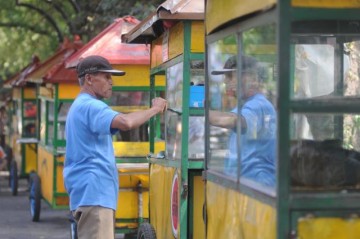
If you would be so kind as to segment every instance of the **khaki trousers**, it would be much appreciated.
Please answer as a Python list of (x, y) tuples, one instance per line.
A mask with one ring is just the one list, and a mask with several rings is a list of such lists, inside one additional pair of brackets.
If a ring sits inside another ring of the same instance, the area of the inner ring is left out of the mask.
[(72, 212), (74, 218), (77, 224), (77, 229), (78, 239), (114, 239), (115, 235), (114, 227), (115, 227), (114, 221), (115, 219), (115, 215), (114, 210), (98, 206), (87, 206), (85, 207), (80, 207), (76, 210)]

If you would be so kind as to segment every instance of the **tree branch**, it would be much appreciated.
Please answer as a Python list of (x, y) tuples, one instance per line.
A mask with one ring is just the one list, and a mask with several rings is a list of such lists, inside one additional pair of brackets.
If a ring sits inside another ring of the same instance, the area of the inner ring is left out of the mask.
[(79, 13), (80, 12), (80, 8), (76, 1), (77, 0), (68, 0), (68, 1), (72, 6), (76, 13)]
[(49, 32), (47, 31), (41, 30), (30, 25), (22, 23), (6, 23), (0, 22), (0, 27), (17, 28), (19, 27), (24, 28), (33, 32), (43, 35), (49, 35)]
[(50, 0), (44, 0), (44, 1), (52, 6), (56, 11), (60, 13), (60, 14), (65, 21), (69, 28), (71, 33), (75, 32), (74, 31), (74, 27), (71, 21), (67, 15), (61, 7), (61, 6), (55, 3), (54, 1)]
[(47, 19), (47, 20), (54, 28), (57, 33), (59, 43), (61, 43), (63, 41), (63, 37), (61, 32), (59, 28), (53, 18), (44, 11), (41, 9), (34, 6), (30, 4), (24, 3), (20, 3), (19, 0), (15, 0), (17, 6), (20, 6), (28, 8), (36, 11)]

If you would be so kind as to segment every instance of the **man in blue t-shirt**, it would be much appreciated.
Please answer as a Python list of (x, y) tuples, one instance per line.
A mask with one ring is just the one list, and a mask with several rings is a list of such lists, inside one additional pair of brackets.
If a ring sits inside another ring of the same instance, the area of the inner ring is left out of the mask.
[(163, 112), (166, 108), (166, 101), (161, 98), (152, 99), (152, 108), (145, 110), (127, 114), (123, 114), (112, 110), (102, 99), (111, 97), (112, 91), (112, 75), (123, 76), (125, 72), (113, 69), (108, 60), (100, 56), (89, 56), (78, 62), (77, 71), (81, 91), (73, 103), (69, 111), (66, 122), (66, 138), (67, 142), (65, 163), (63, 173), (65, 186), (70, 198), (70, 209), (77, 224), (78, 237), (85, 239), (114, 239), (114, 222), (118, 191), (118, 175), (111, 136), (118, 130), (129, 130), (138, 127), (157, 114)]
[[(261, 92), (261, 83), (260, 75), (261, 69), (254, 58), (247, 56), (242, 56), (240, 60), (241, 62), (241, 76), (240, 95), (237, 94), (237, 60), (235, 55), (227, 60), (222, 70), (212, 71), (213, 75), (225, 74), (225, 81), (227, 94), (237, 97), (239, 105), (241, 103), (240, 112), (241, 127), (240, 146), (240, 173), (242, 177), (254, 180), (264, 185), (271, 186), (275, 186), (276, 134), (276, 112), (273, 106)], [(236, 131), (238, 112), (237, 107), (230, 112), (209, 111), (209, 120), (211, 125), (227, 128), (231, 130), (229, 138), (229, 151), (228, 156), (225, 160), (225, 173), (236, 177), (238, 168), (237, 137)]]

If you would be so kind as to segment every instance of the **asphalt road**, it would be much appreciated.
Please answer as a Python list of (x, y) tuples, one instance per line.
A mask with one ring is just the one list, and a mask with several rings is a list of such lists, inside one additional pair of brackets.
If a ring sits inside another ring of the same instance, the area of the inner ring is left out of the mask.
[[(8, 184), (8, 177), (3, 175), (8, 173), (6, 172), (0, 171), (0, 239), (70, 239), (70, 223), (68, 220), (69, 210), (64, 210), (52, 209), (43, 199), (41, 203), (40, 222), (33, 222), (32, 223), (29, 208), (28, 190), (27, 192), (28, 183), (26, 179), (20, 179), (19, 182), (18, 196), (12, 196)], [(114, 239), (120, 239), (124, 238), (124, 234), (116, 234)]]
[(19, 182), (19, 191), (17, 196), (12, 196), (8, 185), (8, 181), (7, 177), (2, 175), (0, 178), (0, 239), (70, 239), (70, 225), (68, 219), (68, 210), (55, 210), (50, 208), (43, 199), (41, 205), (40, 222), (32, 222), (30, 217), (27, 187), (27, 180), (22, 178)]

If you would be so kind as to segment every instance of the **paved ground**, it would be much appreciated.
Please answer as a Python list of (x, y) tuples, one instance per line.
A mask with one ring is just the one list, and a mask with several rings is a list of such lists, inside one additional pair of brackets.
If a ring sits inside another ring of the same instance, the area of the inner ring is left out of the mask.
[(51, 209), (42, 199), (42, 205), (39, 222), (32, 222), (29, 210), (29, 204), (27, 188), (27, 180), (22, 178), (19, 182), (19, 189), (18, 196), (12, 196), (8, 186), (7, 178), (3, 176), (0, 179), (0, 239), (70, 239), (70, 225), (68, 221), (68, 210), (57, 210)]
[[(68, 210), (55, 210), (50, 208), (43, 199), (41, 205), (40, 222), (32, 222), (29, 210), (29, 204), (27, 188), (27, 180), (22, 178), (19, 182), (19, 189), (18, 196), (12, 196), (8, 186), (8, 180), (5, 176), (0, 176), (0, 239), (70, 239), (70, 224), (68, 220)], [(116, 238), (123, 238), (123, 235), (117, 235)]]

